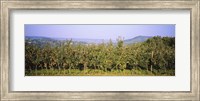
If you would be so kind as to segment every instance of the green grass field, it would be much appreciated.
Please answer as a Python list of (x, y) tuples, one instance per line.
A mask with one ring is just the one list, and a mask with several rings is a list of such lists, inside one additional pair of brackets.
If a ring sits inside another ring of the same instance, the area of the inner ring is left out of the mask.
[(83, 70), (73, 69), (69, 71), (70, 70), (61, 70), (55, 69), (49, 70), (51, 69), (46, 70), (45, 69), (41, 70), (35, 70), (29, 71), (31, 72), (26, 71), (26, 76), (171, 76), (175, 74), (171, 72), (173, 71), (169, 71), (165, 72), (158, 74), (160, 73), (153, 73), (149, 71), (139, 70), (141, 69), (130, 70), (118, 71), (120, 70), (106, 71), (107, 72), (100, 70), (95, 70), (91, 69)]

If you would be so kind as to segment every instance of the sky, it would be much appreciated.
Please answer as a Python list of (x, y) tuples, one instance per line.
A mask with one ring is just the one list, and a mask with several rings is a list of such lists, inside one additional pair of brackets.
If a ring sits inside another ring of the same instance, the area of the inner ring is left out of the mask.
[(54, 38), (69, 38), (88, 39), (112, 39), (114, 40), (120, 37), (124, 39), (129, 39), (133, 38), (137, 36), (160, 36), (165, 37), (163, 36), (175, 37), (175, 25), (173, 24), (153, 24), (155, 25), (143, 24), (139, 25), (133, 24), (100, 24), (102, 25), (98, 24), (65, 24), (61, 25), (51, 24), (25, 24), (24, 26), (24, 30), (25, 36), (38, 36)]

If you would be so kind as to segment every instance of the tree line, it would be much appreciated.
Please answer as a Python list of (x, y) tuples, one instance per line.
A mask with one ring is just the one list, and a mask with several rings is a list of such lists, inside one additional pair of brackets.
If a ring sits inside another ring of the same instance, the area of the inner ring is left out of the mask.
[(119, 71), (122, 72), (126, 70), (130, 70), (131, 71), (139, 69), (143, 71), (147, 71), (152, 73), (156, 75), (156, 74), (160, 75), (164, 74), (171, 75), (175, 75), (175, 37), (163, 37), (158, 36), (147, 39), (145, 42), (136, 43), (132, 44), (124, 44), (124, 41), (122, 39), (118, 39), (116, 44), (111, 41), (107, 43), (95, 44), (78, 44), (74, 45), (72, 40), (67, 40), (64, 42), (60, 42), (60, 44), (55, 46), (51, 46), (51, 44), (47, 44), (42, 47), (34, 44), (25, 43), (25, 70), (26, 75), (33, 71), (37, 76), (37, 71), (42, 70), (53, 70), (66, 71), (70, 74), (72, 70), (78, 70), (82, 71), (93, 70), (99, 70), (105, 72)]

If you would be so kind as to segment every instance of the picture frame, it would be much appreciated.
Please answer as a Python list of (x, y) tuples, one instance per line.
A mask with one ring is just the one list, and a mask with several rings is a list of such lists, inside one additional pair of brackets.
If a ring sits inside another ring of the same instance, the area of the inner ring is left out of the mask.
[[(200, 14), (199, 7), (199, 0), (191, 1), (180, 0), (170, 1), (160, 0), (156, 1), (152, 0), (146, 0), (138, 1), (126, 0), (122, 1), (116, 0), (83, 0), (84, 1), (78, 0), (51, 0), (47, 1), (29, 0), (12, 0), (14, 1), (6, 0), (1, 0), (1, 44), (1, 69), (0, 67), (1, 75), (0, 89), (1, 93), (1, 100), (5, 101), (10, 100), (189, 100), (196, 101), (200, 100), (200, 89), (199, 84), (200, 86), (199, 63), (200, 54), (199, 48), (200, 44), (199, 39), (199, 25), (200, 21), (199, 12)], [(10, 23), (10, 12), (17, 9), (24, 10), (61, 10), (66, 9), (66, 10), (70, 9), (87, 10), (122, 10), (161, 10), (165, 9), (172, 10), (190, 10), (190, 16), (191, 23), (190, 32), (190, 39), (191, 39), (190, 43), (191, 47), (190, 48), (191, 52), (190, 53), (191, 72), (190, 79), (191, 77), (190, 84), (190, 91), (62, 91), (64, 92), (56, 91), (10, 91), (10, 67), (11, 65), (10, 60), (12, 57), (10, 54)]]

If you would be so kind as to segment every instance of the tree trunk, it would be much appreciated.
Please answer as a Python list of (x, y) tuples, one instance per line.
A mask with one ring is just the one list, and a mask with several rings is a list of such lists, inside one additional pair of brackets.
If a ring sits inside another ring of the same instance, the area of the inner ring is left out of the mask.
[(96, 70), (96, 65), (94, 65), (94, 69)]
[(32, 71), (32, 67), (30, 65), (29, 67), (30, 73)]
[(37, 64), (36, 66), (36, 70), (35, 68), (36, 75), (37, 77)]
[(60, 72), (60, 68), (61, 64), (59, 64), (58, 67), (58, 68)]
[(85, 74), (85, 70), (87, 69), (87, 62), (84, 62), (84, 72)]
[(65, 66), (64, 68), (64, 72), (63, 72), (65, 76)]
[(44, 63), (44, 64), (47, 72), (47, 67), (48, 67), (47, 63)]
[(146, 68), (148, 72), (149, 65), (147, 63)]
[(152, 50), (151, 57), (151, 71), (152, 73), (153, 61), (153, 56), (154, 52)]
[(67, 66), (69, 66), (69, 74), (71, 74), (71, 64)]

